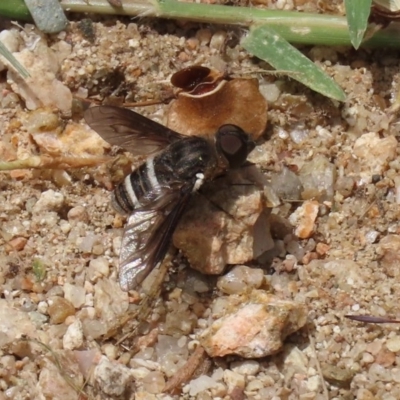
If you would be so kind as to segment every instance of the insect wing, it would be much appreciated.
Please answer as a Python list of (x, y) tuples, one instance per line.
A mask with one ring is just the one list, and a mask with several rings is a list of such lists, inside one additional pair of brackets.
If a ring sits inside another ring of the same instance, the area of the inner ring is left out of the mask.
[(141, 209), (133, 213), (128, 219), (121, 245), (119, 275), (119, 280), (121, 289), (127, 291), (135, 288), (142, 282), (164, 257), (169, 247), (171, 238), (188, 201), (191, 191), (193, 185), (187, 185), (176, 191), (168, 188), (168, 193), (161, 197), (158, 203), (153, 206), (153, 209)]
[(173, 142), (182, 138), (183, 136), (176, 132), (131, 110), (119, 107), (111, 106), (96, 106), (85, 111), (84, 116), (85, 120), (89, 126), (99, 134), (103, 139), (109, 143), (123, 148), (134, 155), (149, 155), (158, 152)]

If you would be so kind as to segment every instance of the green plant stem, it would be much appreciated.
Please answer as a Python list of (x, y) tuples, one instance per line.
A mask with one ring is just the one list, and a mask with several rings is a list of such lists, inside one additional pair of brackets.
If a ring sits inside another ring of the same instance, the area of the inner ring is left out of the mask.
[(2, 1), (0, 0), (0, 16), (12, 19), (27, 20), (32, 20), (30, 13), (23, 0), (12, 0)]
[[(282, 37), (291, 43), (315, 45), (338, 45), (351, 46), (346, 17), (285, 11), (267, 10), (262, 10), (249, 7), (235, 7), (219, 5), (190, 3), (180, 2), (173, 0), (158, 1), (154, 0), (123, 0), (123, 7), (119, 8), (111, 6), (106, 0), (61, 0), (61, 4), (64, 10), (70, 12), (95, 13), (117, 15), (156, 17), (174, 19), (178, 19), (217, 24), (227, 24), (248, 27), (262, 24), (266, 24), (272, 28)], [(400, 47), (400, 40), (399, 29), (394, 32), (392, 27), (391, 31), (383, 30), (378, 32), (364, 44), (370, 47)], [(23, 0), (0, 1), (0, 15), (5, 15), (13, 10), (21, 10), (25, 6)], [(15, 12), (13, 18), (25, 18), (27, 10), (26, 6), (20, 17)], [(367, 29), (372, 30), (371, 25)]]
[[(288, 11), (262, 10), (249, 7), (235, 7), (219, 5), (203, 4), (179, 2), (175, 0), (154, 1), (136, 0), (123, 0), (123, 8), (112, 7), (106, 0), (88, 0), (88, 4), (83, 0), (61, 0), (61, 4), (65, 11), (88, 12), (121, 15), (155, 17), (174, 19), (180, 19), (213, 24), (227, 24), (248, 27), (254, 25), (266, 24), (275, 30), (278, 34), (291, 43), (317, 45), (340, 45), (351, 46), (346, 17), (317, 14), (303, 13)], [(370, 46), (400, 47), (400, 35), (383, 31), (379, 31), (366, 44)]]

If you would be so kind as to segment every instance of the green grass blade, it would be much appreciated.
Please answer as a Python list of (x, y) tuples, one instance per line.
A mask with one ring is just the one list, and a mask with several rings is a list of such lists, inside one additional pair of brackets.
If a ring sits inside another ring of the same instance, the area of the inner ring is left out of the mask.
[(371, 4), (372, 0), (345, 0), (345, 4), (347, 20), (349, 29), (351, 42), (354, 48), (358, 49), (363, 39), (366, 30), (368, 25), (368, 19), (370, 14), (371, 8)]
[(4, 44), (0, 41), (0, 54), (6, 58), (7, 60), (23, 78), (27, 78), (30, 76), (26, 69), (22, 66), (9, 50), (6, 48)]
[(267, 62), (276, 69), (285, 71), (285, 74), (302, 83), (315, 91), (333, 99), (344, 101), (346, 96), (342, 89), (327, 75), (311, 61), (295, 48), (282, 38), (273, 30), (265, 25), (262, 25), (251, 29), (249, 33), (242, 41), (242, 46), (252, 54)]

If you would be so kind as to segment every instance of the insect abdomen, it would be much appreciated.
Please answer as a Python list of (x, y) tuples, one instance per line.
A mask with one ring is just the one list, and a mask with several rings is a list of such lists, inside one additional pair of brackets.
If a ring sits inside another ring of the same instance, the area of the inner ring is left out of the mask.
[(150, 156), (144, 164), (130, 174), (125, 177), (124, 181), (119, 184), (115, 189), (112, 196), (112, 205), (117, 212), (121, 214), (131, 214), (133, 210), (146, 206), (149, 202), (153, 200), (154, 196), (151, 195), (158, 186), (158, 181), (155, 175), (154, 168), (154, 158)]
[(173, 143), (162, 152), (154, 157), (149, 157), (145, 163), (126, 177), (123, 182), (118, 185), (114, 191), (112, 199), (112, 204), (115, 210), (122, 214), (131, 214), (133, 211), (152, 203), (163, 192), (163, 188), (173, 185), (180, 187), (182, 183), (193, 181), (193, 185), (197, 178), (197, 174), (202, 173), (210, 166), (212, 157), (209, 144), (206, 140), (196, 137), (189, 137)]

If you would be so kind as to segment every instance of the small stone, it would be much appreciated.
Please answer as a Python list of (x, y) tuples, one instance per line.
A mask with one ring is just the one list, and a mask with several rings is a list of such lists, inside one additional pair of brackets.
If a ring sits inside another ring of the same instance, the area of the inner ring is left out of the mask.
[(341, 368), (337, 365), (333, 365), (323, 364), (321, 367), (323, 377), (329, 381), (341, 383), (341, 384), (346, 383), (350, 383), (356, 373), (356, 371), (347, 368), (345, 369)]
[(76, 206), (72, 208), (71, 208), (68, 213), (67, 215), (69, 223), (70, 222), (74, 221), (76, 222), (80, 221), (81, 222), (87, 222), (88, 220), (88, 215), (85, 207), (81, 206)]
[(69, 350), (77, 349), (82, 347), (83, 345), (83, 330), (81, 320), (77, 319), (70, 325), (69, 325), (67, 330), (63, 338), (63, 345), (64, 349)]
[(212, 35), (211, 30), (209, 29), (199, 29), (196, 33), (196, 38), (199, 40), (200, 44), (200, 45), (204, 46), (208, 44), (210, 42)]
[(213, 379), (212, 378), (205, 375), (203, 375), (199, 377), (190, 381), (189, 385), (188, 383), (189, 388), (189, 392), (190, 396), (196, 396), (200, 393), (216, 386), (217, 382)]
[(389, 235), (384, 236), (380, 241), (377, 249), (377, 253), (381, 258), (380, 263), (385, 273), (390, 277), (396, 277), (400, 275), (400, 235)]
[(19, 251), (23, 250), (28, 240), (27, 238), (23, 237), (18, 237), (11, 239), (8, 243), (15, 251)]
[(82, 321), (84, 336), (91, 339), (97, 339), (104, 335), (107, 331), (107, 327), (101, 322), (103, 321), (94, 320), (87, 318)]
[(301, 193), (303, 189), (302, 183), (297, 175), (288, 168), (284, 167), (279, 173), (272, 174), (271, 180), (271, 184), (277, 195), (281, 198), (287, 200), (297, 200), (301, 198)]
[(53, 324), (59, 324), (63, 323), (68, 316), (75, 315), (75, 309), (73, 305), (67, 300), (61, 297), (53, 297), (49, 302), (48, 313), (50, 317), (50, 322)]
[(217, 284), (218, 288), (224, 293), (229, 294), (241, 293), (252, 288), (259, 288), (262, 284), (264, 280), (264, 273), (262, 269), (252, 268), (243, 265), (239, 265), (234, 267), (226, 274), (218, 279)]
[(243, 389), (245, 386), (245, 377), (237, 372), (231, 371), (227, 369), (228, 370), (225, 370), (223, 375), (223, 379), (227, 386), (229, 392), (233, 391), (235, 388), (239, 388)]
[(6, 300), (0, 298), (0, 347), (4, 347), (4, 346), (13, 342), (17, 339), (19, 339), (22, 335), (26, 335), (30, 337), (34, 337), (36, 330), (32, 322), (27, 313), (17, 310), (13, 308), (8, 305)]
[(321, 242), (318, 242), (316, 246), (316, 251), (319, 255), (323, 256), (324, 255), (329, 251), (330, 247), (329, 245)]
[(97, 258), (90, 261), (89, 266), (87, 270), (87, 275), (89, 280), (93, 282), (102, 277), (106, 277), (109, 276), (109, 261), (104, 257), (97, 257)]
[(52, 211), (56, 211), (60, 210), (63, 205), (65, 200), (63, 194), (59, 192), (55, 192), (55, 191), (51, 189), (42, 193), (39, 199), (33, 207), (32, 213), (37, 215), (42, 214), (46, 212)]
[(20, 44), (21, 38), (20, 34), (19, 33), (16, 29), (12, 29), (8, 30), (2, 30), (0, 33), (0, 40), (8, 50), (12, 53), (17, 52)]
[(395, 353), (400, 351), (400, 336), (394, 336), (396, 337), (389, 338), (386, 342), (386, 346), (390, 351)]
[(79, 369), (79, 367), (75, 357), (74, 352), (66, 350), (56, 351), (53, 348), (53, 356), (62, 366), (62, 371), (59, 366), (51, 360), (44, 358), (41, 363), (40, 373), (36, 389), (35, 397), (41, 399), (56, 400), (77, 399), (76, 389), (64, 378), (66, 373), (73, 378), (74, 384), (81, 388), (84, 383), (83, 377)]
[(103, 278), (98, 281), (95, 286), (95, 290), (94, 301), (97, 317), (101, 322), (106, 331), (115, 325), (115, 321), (118, 321), (121, 317), (125, 315), (128, 309), (129, 302), (128, 301), (128, 294), (121, 290), (118, 283), (109, 279)]
[(159, 371), (152, 371), (144, 377), (143, 381), (143, 385), (144, 389), (150, 393), (157, 394), (161, 393), (165, 385), (165, 379), (163, 374)]
[(102, 392), (110, 396), (120, 396), (127, 390), (134, 378), (132, 373), (130, 369), (116, 362), (110, 362), (104, 355), (94, 370), (93, 375), (94, 380), (97, 384)]
[(319, 203), (317, 201), (313, 201), (305, 201), (295, 212), (290, 215), (289, 220), (291, 224), (295, 226), (295, 233), (299, 238), (304, 239), (309, 238), (312, 234), (314, 230), (314, 224), (318, 214), (319, 207)]
[(260, 363), (254, 360), (245, 360), (243, 361), (238, 361), (232, 362), (230, 366), (232, 370), (233, 371), (243, 375), (247, 375), (254, 376), (258, 373), (260, 369)]
[[(260, 290), (253, 289), (251, 293), (243, 295), (233, 295), (225, 297), (226, 306), (213, 310), (213, 321), (210, 327), (204, 330), (199, 337), (200, 342), (210, 357), (221, 357), (234, 354), (247, 358), (258, 358), (273, 354), (279, 351), (286, 336), (306, 325), (307, 313), (305, 306), (292, 301), (284, 300)], [(223, 299), (217, 299), (219, 303)]]
[(21, 79), (18, 73), (11, 69), (8, 70), (7, 78), (11, 85), (13, 91), (22, 97), (28, 110), (35, 110), (41, 107), (48, 107), (60, 110), (65, 115), (71, 115), (72, 99), (72, 94), (69, 88), (55, 77), (59, 67), (53, 53), (38, 35), (38, 39), (32, 51), (26, 48), (14, 55), (21, 64), (29, 70), (30, 76), (24, 80), (24, 85), (20, 85)]
[(362, 179), (362, 183), (367, 183), (371, 182), (371, 177), (374, 175), (382, 175), (386, 169), (389, 162), (395, 159), (398, 144), (396, 138), (390, 135), (381, 139), (379, 134), (375, 132), (371, 132), (362, 135), (354, 142), (353, 153), (357, 158), (360, 165), (356, 167), (354, 173), (360, 175)]
[(225, 268), (227, 264), (241, 264), (251, 261), (254, 257), (254, 226), (264, 208), (263, 193), (253, 186), (232, 185), (228, 178), (211, 183), (209, 192), (211, 201), (205, 201), (199, 196), (193, 198), (190, 205), (178, 225), (173, 236), (173, 243), (185, 256), (189, 260), (191, 267), (204, 274), (221, 274)]
[(324, 155), (316, 155), (312, 160), (304, 164), (304, 165), (299, 172), (299, 177), (304, 189), (302, 194), (302, 198), (305, 199), (317, 198), (321, 202), (326, 201), (330, 201), (333, 199), (334, 191), (334, 186), (336, 179), (336, 168)]
[(57, 0), (26, 0), (26, 4), (38, 28), (45, 33), (57, 33), (61, 31), (66, 28), (68, 24), (68, 20), (64, 13), (63, 9)]
[(86, 296), (85, 290), (83, 287), (66, 283), (65, 282), (64, 289), (64, 295), (65, 299), (71, 303), (76, 309), (78, 309), (84, 305), (86, 300), (85, 296)]

